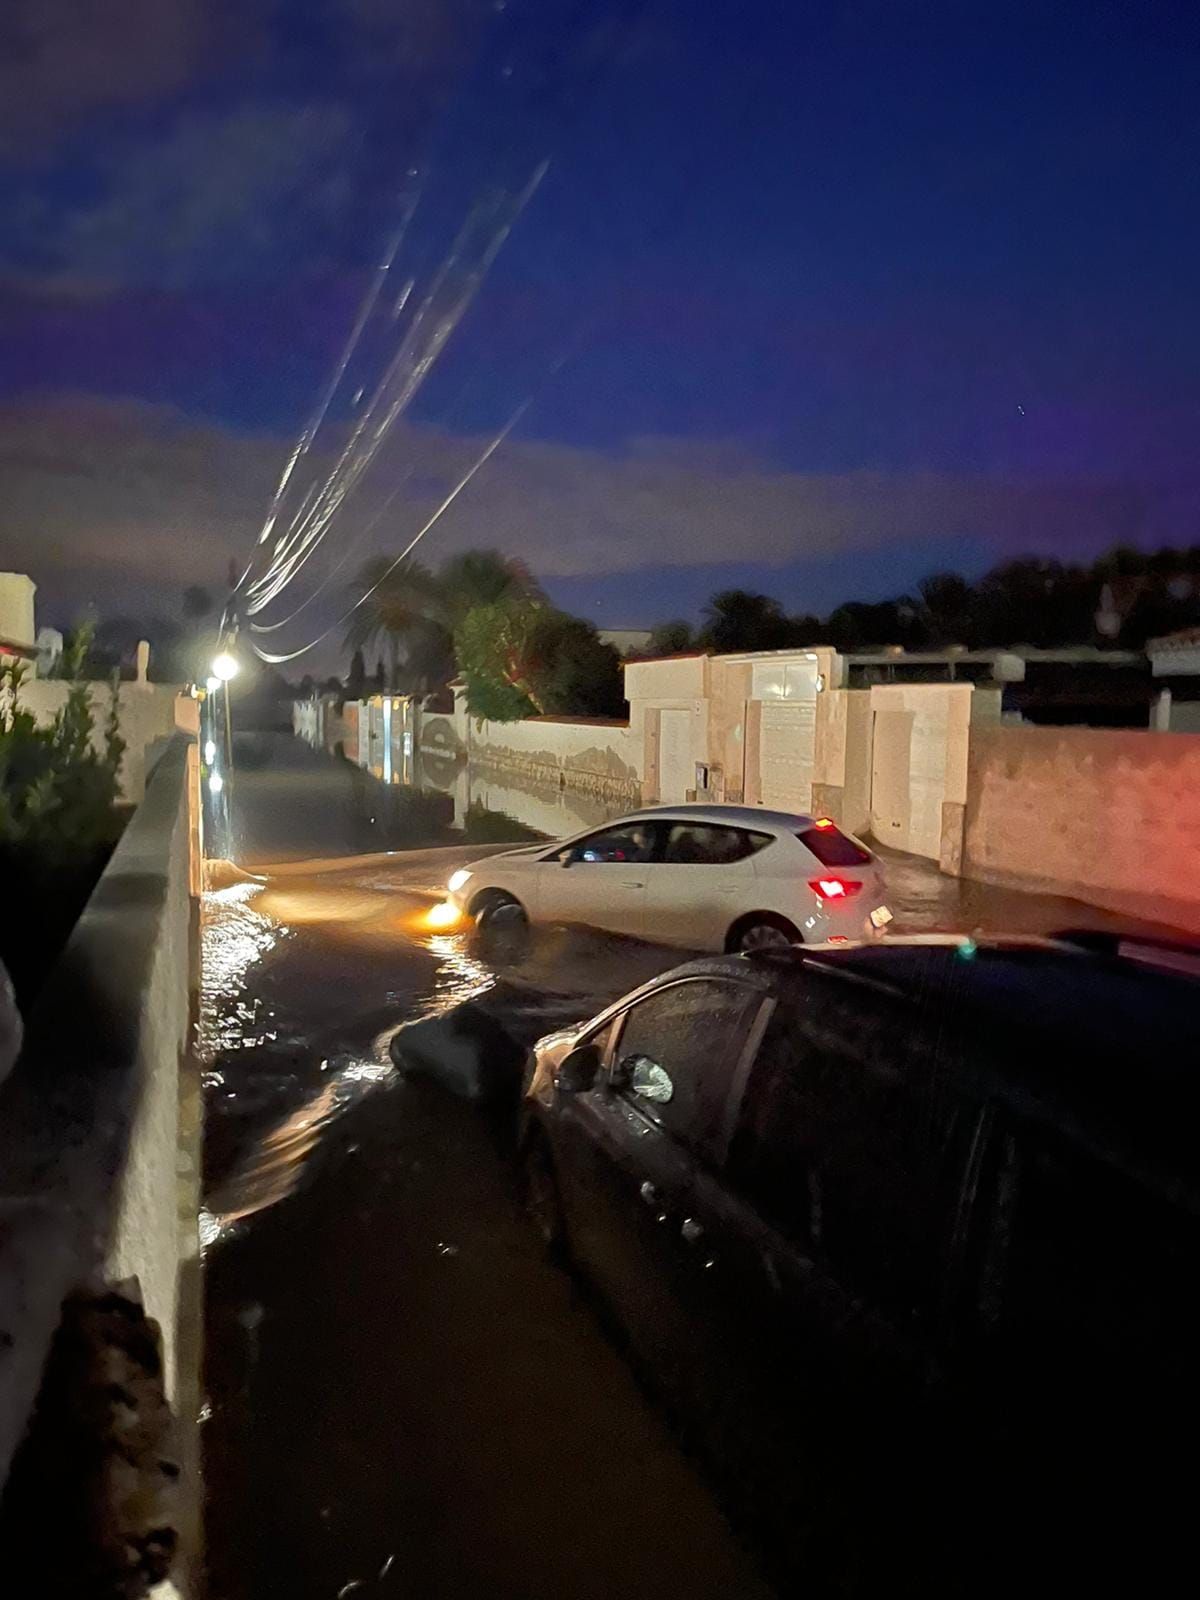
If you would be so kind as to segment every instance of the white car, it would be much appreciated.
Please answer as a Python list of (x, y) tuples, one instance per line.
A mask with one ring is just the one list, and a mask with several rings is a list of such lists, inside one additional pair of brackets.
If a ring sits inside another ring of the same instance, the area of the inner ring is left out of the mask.
[(741, 806), (697, 803), (646, 809), (570, 839), (507, 851), (459, 870), (449, 880), (448, 895), (456, 912), (479, 921), (522, 916), (534, 922), (574, 922), (696, 950), (733, 951), (787, 943), (849, 942), (881, 932), (893, 918), (883, 899), (880, 867), (868, 848), (827, 819)]

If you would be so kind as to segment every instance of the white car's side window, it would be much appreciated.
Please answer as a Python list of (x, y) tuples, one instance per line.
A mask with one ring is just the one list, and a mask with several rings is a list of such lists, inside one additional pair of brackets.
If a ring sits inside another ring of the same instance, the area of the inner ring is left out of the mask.
[(573, 863), (625, 865), (648, 862), (653, 857), (656, 831), (651, 823), (629, 823), (605, 830), (577, 841), (560, 854), (560, 859), (569, 858)]
[(709, 823), (674, 822), (668, 825), (667, 836), (662, 858), (665, 863), (710, 866), (724, 866), (746, 859), (771, 842), (772, 835), (757, 831)]

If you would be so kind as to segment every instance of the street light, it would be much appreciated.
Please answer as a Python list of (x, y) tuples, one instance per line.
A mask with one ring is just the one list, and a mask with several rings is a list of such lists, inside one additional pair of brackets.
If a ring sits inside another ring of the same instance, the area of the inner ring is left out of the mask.
[(211, 667), (212, 673), (221, 683), (227, 683), (237, 676), (240, 669), (239, 664), (235, 657), (228, 652), (222, 652), (214, 658)]

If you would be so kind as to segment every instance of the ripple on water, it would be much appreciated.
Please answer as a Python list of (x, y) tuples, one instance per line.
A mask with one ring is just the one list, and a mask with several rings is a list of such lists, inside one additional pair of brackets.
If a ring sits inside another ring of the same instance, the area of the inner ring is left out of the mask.
[(272, 1038), (273, 1032), (260, 1028), (263, 1007), (258, 999), (244, 999), (248, 971), (289, 934), (289, 929), (251, 904), (264, 891), (262, 882), (241, 882), (205, 893), (203, 907), (200, 1016), (198, 1035), (201, 1057), (210, 1062), (221, 1053), (249, 1048)]

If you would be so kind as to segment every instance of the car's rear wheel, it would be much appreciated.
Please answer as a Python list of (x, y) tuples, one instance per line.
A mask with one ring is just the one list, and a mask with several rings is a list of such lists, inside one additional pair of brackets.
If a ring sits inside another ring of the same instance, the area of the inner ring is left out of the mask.
[(566, 1226), (550, 1144), (544, 1133), (533, 1131), (527, 1137), (521, 1152), (519, 1181), (520, 1197), (525, 1212), (547, 1252), (557, 1260), (566, 1255)]
[(730, 930), (727, 946), (730, 952), (749, 952), (771, 949), (783, 949), (802, 942), (799, 930), (784, 918), (767, 913), (760, 913), (744, 918)]

